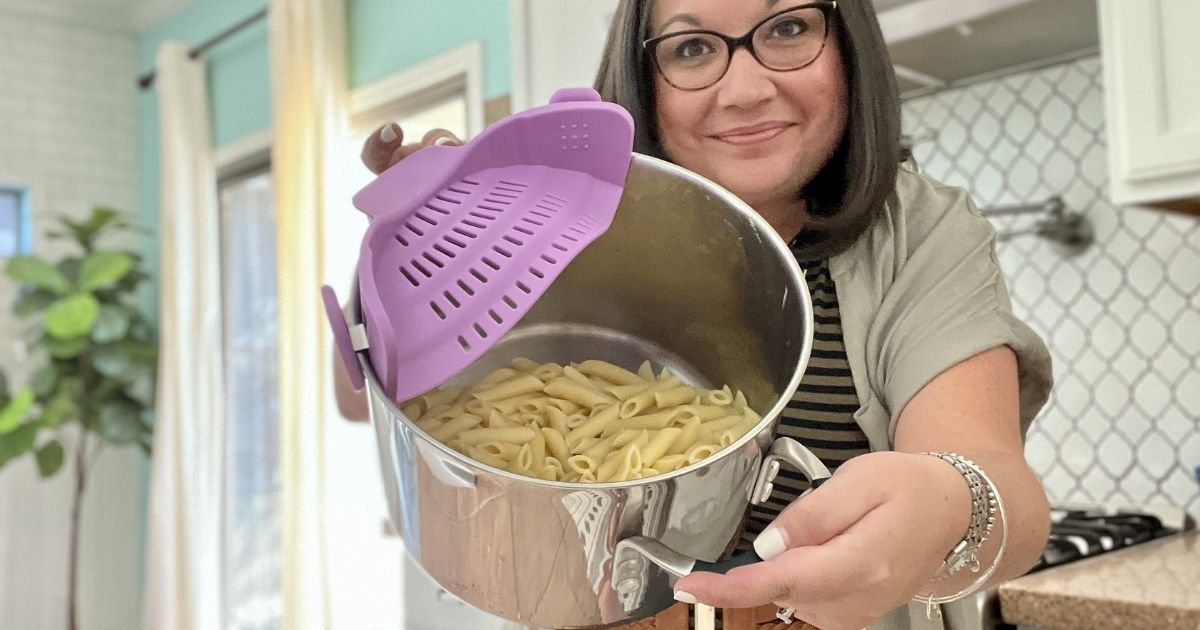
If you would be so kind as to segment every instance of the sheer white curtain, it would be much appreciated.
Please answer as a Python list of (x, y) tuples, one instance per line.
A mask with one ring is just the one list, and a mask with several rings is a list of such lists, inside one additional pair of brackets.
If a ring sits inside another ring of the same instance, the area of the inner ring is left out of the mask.
[(331, 627), (326, 528), (326, 424), (331, 395), (328, 327), (323, 318), (319, 295), (325, 261), (323, 238), (326, 220), (337, 221), (337, 216), (325, 217), (331, 201), (346, 198), (335, 178), (329, 176), (336, 164), (345, 161), (344, 138), (346, 92), (345, 69), (345, 0), (270, 0), (268, 12), (274, 133), (272, 159), (277, 199), (277, 267), (280, 349), (279, 358), (282, 516), (284, 572), (284, 626), (290, 630)]
[(208, 630), (221, 627), (220, 529), (225, 407), (222, 373), (222, 331), (219, 215), (203, 61), (189, 59), (186, 45), (167, 41), (157, 52), (156, 89), (159, 101), (161, 146), (160, 253), (160, 351), (154, 440), (150, 474), (143, 629)]

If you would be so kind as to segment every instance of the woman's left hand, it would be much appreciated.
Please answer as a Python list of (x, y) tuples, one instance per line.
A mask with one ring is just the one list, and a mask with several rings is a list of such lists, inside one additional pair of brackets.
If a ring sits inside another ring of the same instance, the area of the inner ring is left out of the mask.
[(765, 561), (738, 568), (725, 575), (698, 573), (682, 578), (676, 586), (676, 599), (723, 608), (751, 608), (769, 604), (793, 608), (795, 617), (824, 630), (858, 630), (911, 599), (934, 576), (948, 552), (966, 533), (972, 500), (966, 484), (957, 470), (932, 456), (898, 452), (879, 452), (856, 457), (843, 464), (827, 483), (790, 505), (755, 541), (755, 549)]

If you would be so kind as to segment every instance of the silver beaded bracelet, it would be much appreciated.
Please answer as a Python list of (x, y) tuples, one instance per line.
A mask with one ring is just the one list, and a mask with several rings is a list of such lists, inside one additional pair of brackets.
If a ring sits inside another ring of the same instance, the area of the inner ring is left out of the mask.
[(988, 581), (1000, 564), (1007, 541), (1007, 524), (1006, 513), (992, 480), (971, 460), (953, 452), (927, 452), (923, 454), (936, 457), (954, 466), (968, 484), (972, 500), (971, 520), (964, 538), (952, 549), (935, 575), (934, 580), (948, 578), (969, 566), (973, 574), (982, 571), (977, 553), (992, 533), (998, 517), (1001, 523), (1001, 544), (996, 558), (986, 570), (971, 585), (952, 595), (943, 597), (915, 597), (917, 601), (926, 604), (928, 617), (933, 618), (936, 604), (943, 604), (958, 600), (976, 591)]

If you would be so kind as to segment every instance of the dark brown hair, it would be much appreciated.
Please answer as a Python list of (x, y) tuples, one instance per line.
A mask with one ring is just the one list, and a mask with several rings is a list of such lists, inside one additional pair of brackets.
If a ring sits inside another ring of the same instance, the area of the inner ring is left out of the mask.
[[(885, 203), (893, 193), (901, 155), (899, 99), (893, 69), (872, 3), (868, 0), (839, 0), (833, 23), (845, 70), (848, 89), (848, 123), (840, 144), (826, 165), (799, 194), (808, 202), (808, 223), (794, 244), (802, 258), (815, 261), (847, 250), (882, 211)], [(622, 0), (613, 19), (595, 87), (604, 99), (628, 108), (636, 124), (635, 151), (666, 159), (657, 131), (654, 70), (641, 45), (649, 36), (652, 0)]]

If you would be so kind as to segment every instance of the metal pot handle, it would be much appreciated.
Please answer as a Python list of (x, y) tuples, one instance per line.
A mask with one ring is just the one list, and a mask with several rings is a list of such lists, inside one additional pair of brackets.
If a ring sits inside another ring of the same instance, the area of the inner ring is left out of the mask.
[[(646, 561), (653, 563), (677, 579), (697, 571), (725, 573), (734, 568), (762, 561), (754, 551), (737, 553), (728, 559), (712, 563), (702, 562), (673, 550), (656, 540), (641, 535), (622, 540), (616, 545), (613, 586), (622, 599), (637, 601), (644, 584)], [(805, 494), (817, 488), (832, 476), (820, 459), (794, 439), (784, 437), (775, 440), (763, 462), (750, 496), (751, 504), (761, 504), (769, 498), (773, 488), (773, 483), (780, 470), (780, 462), (788, 462), (810, 480), (811, 487)]]

